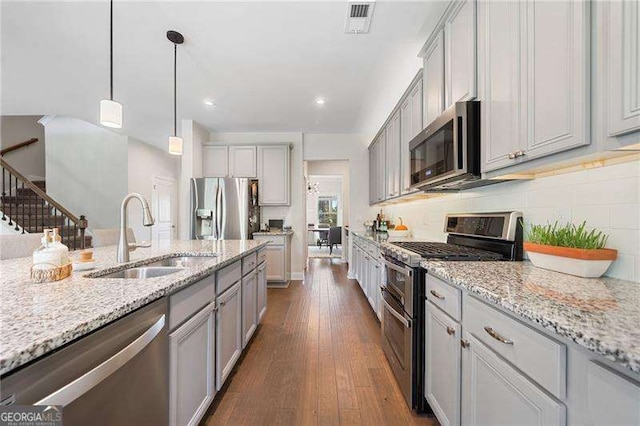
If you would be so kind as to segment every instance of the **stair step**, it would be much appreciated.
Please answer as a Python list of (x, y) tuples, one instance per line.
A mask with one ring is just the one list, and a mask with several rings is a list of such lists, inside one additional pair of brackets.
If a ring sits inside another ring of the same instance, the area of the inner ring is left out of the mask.
[(4, 206), (4, 210), (5, 214), (12, 215), (21, 215), (36, 214), (36, 210), (38, 215), (39, 217), (44, 213), (45, 216), (53, 210), (51, 206), (47, 205), (24, 204), (20, 204), (16, 206), (15, 204), (6, 204), (0, 207), (1, 210)]
[(0, 202), (7, 204), (19, 205), (23, 204), (42, 205), (45, 203), (45, 200), (36, 197), (22, 196), (18, 196), (12, 195), (10, 196), (4, 196), (0, 197)]
[(36, 197), (38, 196), (32, 189), (28, 188), (24, 187), (26, 188), (17, 188), (16, 193), (16, 195), (21, 196), (27, 196)]

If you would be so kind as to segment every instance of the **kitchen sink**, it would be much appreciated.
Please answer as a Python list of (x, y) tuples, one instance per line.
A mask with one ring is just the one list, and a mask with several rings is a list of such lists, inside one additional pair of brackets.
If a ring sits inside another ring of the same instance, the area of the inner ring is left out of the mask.
[(122, 270), (104, 275), (101, 275), (95, 278), (119, 278), (138, 279), (151, 278), (169, 275), (185, 270), (185, 267), (174, 267), (152, 266), (142, 266)]
[(216, 256), (177, 256), (153, 262), (144, 266), (159, 267), (177, 267), (181, 268), (197, 266), (210, 260)]

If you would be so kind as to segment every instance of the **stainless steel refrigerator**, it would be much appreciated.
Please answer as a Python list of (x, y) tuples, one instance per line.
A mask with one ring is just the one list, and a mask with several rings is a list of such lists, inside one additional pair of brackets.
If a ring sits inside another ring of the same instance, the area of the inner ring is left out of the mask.
[(258, 181), (245, 178), (197, 178), (192, 180), (192, 189), (191, 200), (193, 210), (191, 232), (192, 239), (251, 239), (254, 232), (259, 231), (260, 215), (258, 203)]

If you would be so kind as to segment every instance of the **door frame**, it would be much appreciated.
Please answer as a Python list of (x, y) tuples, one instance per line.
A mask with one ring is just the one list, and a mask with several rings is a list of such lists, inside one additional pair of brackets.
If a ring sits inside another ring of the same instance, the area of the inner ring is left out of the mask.
[[(158, 205), (157, 204), (157, 198), (156, 185), (157, 181), (169, 182), (174, 187), (173, 194), (172, 211), (173, 227), (171, 232), (172, 234), (171, 240), (176, 240), (178, 236), (177, 222), (178, 214), (178, 180), (172, 177), (156, 175), (151, 175), (151, 207), (152, 215), (155, 220)], [(156, 227), (151, 227), (151, 238), (152, 242), (158, 241)]]

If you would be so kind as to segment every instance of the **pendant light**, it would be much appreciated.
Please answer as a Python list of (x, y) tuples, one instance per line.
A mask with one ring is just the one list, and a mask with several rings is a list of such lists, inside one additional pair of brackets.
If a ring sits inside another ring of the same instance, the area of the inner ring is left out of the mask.
[(174, 131), (173, 136), (169, 137), (169, 142), (168, 153), (174, 155), (182, 155), (183, 149), (183, 140), (177, 134), (177, 45), (184, 43), (184, 37), (179, 32), (170, 30), (167, 33), (167, 37), (174, 45)]
[(100, 101), (100, 123), (106, 127), (117, 128), (122, 128), (122, 106), (120, 103), (113, 101), (113, 0), (110, 0), (110, 99), (104, 99)]

